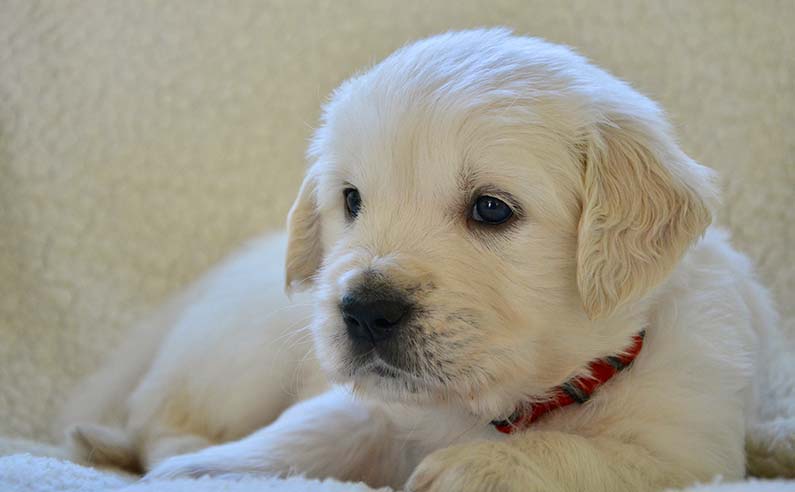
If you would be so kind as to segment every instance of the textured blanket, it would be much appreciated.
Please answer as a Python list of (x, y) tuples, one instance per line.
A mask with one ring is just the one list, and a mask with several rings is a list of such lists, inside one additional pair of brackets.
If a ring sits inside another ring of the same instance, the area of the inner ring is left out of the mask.
[[(170, 481), (138, 481), (134, 479), (92, 469), (54, 458), (36, 457), (29, 454), (17, 454), (9, 457), (0, 457), (0, 489), (4, 492), (90, 492), (98, 491), (137, 492), (389, 492), (391, 489), (371, 489), (363, 484), (342, 483), (332, 480), (321, 481), (295, 477), (284, 479), (253, 477), (234, 479), (217, 478), (181, 479)], [(740, 483), (723, 483), (719, 481), (686, 489), (682, 492), (795, 492), (795, 482), (752, 480)]]
[[(326, 94), (344, 78), (410, 40), (449, 29), (499, 24), (572, 46), (659, 101), (670, 112), (687, 153), (724, 176), (724, 202), (718, 221), (731, 230), (736, 246), (750, 255), (779, 303), (784, 331), (795, 341), (795, 113), (795, 1), (639, 2), (632, 0), (443, 0), (434, 2), (346, 0), (273, 0), (136, 2), (7, 0), (0, 3), (0, 435), (22, 437), (46, 444), (61, 438), (52, 424), (58, 409), (78, 380), (97, 367), (103, 354), (124, 336), (125, 330), (244, 240), (281, 224), (303, 173), (303, 150)], [(754, 469), (771, 476), (795, 471), (795, 399), (787, 361), (770, 375), (772, 404), (764, 423), (751, 431), (750, 448)], [(0, 490), (114, 490), (128, 485), (124, 478), (59, 461), (20, 454), (0, 459)], [(363, 490), (361, 486), (265, 479), (235, 483), (158, 484), (156, 490)], [(0, 440), (0, 455), (24, 451), (51, 457), (59, 453), (43, 445)], [(789, 490), (782, 484), (748, 483), (719, 490)], [(133, 490), (155, 490), (151, 484), (135, 484)]]

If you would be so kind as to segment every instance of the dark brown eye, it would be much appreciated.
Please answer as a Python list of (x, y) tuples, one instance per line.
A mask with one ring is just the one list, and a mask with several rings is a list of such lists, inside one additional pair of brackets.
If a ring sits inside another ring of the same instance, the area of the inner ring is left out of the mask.
[(473, 206), (471, 214), (472, 219), (478, 222), (490, 225), (496, 225), (504, 223), (512, 217), (513, 213), (512, 209), (503, 201), (491, 196), (484, 195), (477, 198)]
[(359, 192), (354, 188), (349, 188), (344, 190), (345, 204), (348, 215), (351, 219), (355, 219), (358, 214), (361, 207), (361, 198)]

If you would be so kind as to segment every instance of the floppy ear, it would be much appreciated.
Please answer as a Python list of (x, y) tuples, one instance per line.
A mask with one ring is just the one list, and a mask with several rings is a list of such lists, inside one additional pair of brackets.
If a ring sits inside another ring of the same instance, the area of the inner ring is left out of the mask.
[(317, 179), (314, 168), (310, 168), (299, 190), (298, 195), (292, 206), (287, 219), (288, 241), (286, 260), (286, 291), (300, 290), (307, 286), (311, 285), (312, 278), (320, 266), (322, 258), (322, 251), (320, 223), (316, 197)]
[(622, 304), (639, 298), (667, 277), (689, 246), (702, 235), (712, 220), (711, 206), (717, 197), (711, 171), (690, 159), (676, 144), (663, 120), (625, 116), (598, 125), (589, 142), (585, 165), (583, 207), (578, 234), (577, 281), (584, 309), (591, 320), (608, 316)]

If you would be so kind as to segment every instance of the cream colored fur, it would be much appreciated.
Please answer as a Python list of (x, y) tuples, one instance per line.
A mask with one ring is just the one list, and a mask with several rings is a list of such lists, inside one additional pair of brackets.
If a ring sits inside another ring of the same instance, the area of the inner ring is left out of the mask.
[[(289, 217), (289, 237), (262, 238), (210, 274), (156, 322), (149, 342), (164, 337), (155, 358), (142, 357), (130, 374), (145, 373), (128, 398), (93, 399), (88, 414), (77, 404), (68, 416), (74, 448), (85, 457), (141, 467), (151, 478), (250, 473), (331, 477), (423, 491), (569, 490), (642, 491), (681, 486), (719, 476), (735, 480), (745, 476), (744, 428), (755, 419), (755, 374), (759, 374), (759, 347), (774, 337), (775, 313), (745, 258), (730, 248), (725, 232), (708, 228), (716, 198), (712, 175), (681, 152), (656, 104), (564, 47), (496, 29), (443, 34), (405, 47), (335, 91), (310, 150), (311, 167)], [(398, 288), (413, 291), (423, 308), (414, 341), (404, 348), (415, 368), (388, 379), (372, 371), (387, 364), (379, 360), (358, 364), (352, 360), (338, 306), (346, 292), (374, 270)], [(601, 388), (587, 404), (554, 411), (525, 432), (505, 437), (488, 424), (511, 413), (514, 406), (582, 373), (590, 360), (620, 352), (641, 329), (646, 329), (645, 347), (632, 367)], [(507, 228), (488, 228), (466, 220), (474, 197), (484, 192), (516, 201), (517, 219)], [(345, 220), (343, 190), (352, 185), (362, 193), (363, 209), (354, 221)], [(289, 300), (281, 293), (284, 279), (307, 292)], [(335, 383), (326, 392), (319, 368)], [(275, 259), (287, 256), (285, 273)]]

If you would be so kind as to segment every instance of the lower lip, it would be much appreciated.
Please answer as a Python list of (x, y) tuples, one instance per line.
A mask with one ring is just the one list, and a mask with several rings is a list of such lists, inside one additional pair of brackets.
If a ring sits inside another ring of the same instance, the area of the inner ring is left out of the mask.
[(390, 368), (384, 366), (379, 364), (374, 366), (370, 369), (373, 373), (381, 377), (395, 379), (399, 377), (398, 373)]

